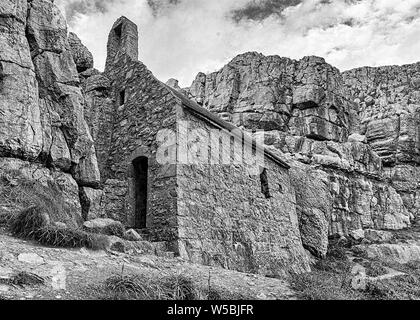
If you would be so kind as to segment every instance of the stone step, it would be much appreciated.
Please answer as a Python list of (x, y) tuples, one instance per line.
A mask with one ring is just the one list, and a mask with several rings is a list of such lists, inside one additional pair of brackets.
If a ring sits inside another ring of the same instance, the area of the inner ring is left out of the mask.
[(142, 237), (143, 241), (132, 242), (132, 245), (127, 246), (133, 248), (137, 254), (150, 254), (155, 255), (160, 257), (171, 258), (175, 258), (175, 253), (170, 251), (169, 247), (168, 242), (164, 241), (158, 241), (156, 242), (152, 241), (151, 235), (147, 229), (133, 229)]
[(168, 251), (166, 252), (162, 252), (155, 254), (159, 257), (167, 258), (171, 259), (175, 258), (175, 253), (173, 252)]

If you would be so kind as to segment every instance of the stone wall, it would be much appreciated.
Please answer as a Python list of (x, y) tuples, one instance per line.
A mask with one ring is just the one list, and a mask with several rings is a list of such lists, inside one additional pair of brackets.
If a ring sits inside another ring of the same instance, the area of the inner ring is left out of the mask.
[[(275, 275), (287, 270), (301, 272), (309, 268), (306, 255), (302, 246), (296, 212), (294, 191), (291, 185), (287, 169), (267, 158), (263, 161), (266, 168), (270, 197), (266, 198), (262, 190), (259, 170), (253, 171), (255, 163), (251, 158), (243, 156), (243, 147), (237, 139), (234, 144), (230, 144), (231, 136), (229, 132), (223, 131), (219, 134), (226, 143), (220, 153), (238, 160), (238, 164), (217, 164), (205, 163), (196, 164), (180, 163), (177, 170), (177, 178), (179, 241), (179, 251), (181, 256), (198, 263), (220, 266), (245, 272)], [(203, 151), (207, 148), (211, 130), (217, 128), (206, 121), (200, 119), (184, 108), (182, 119), (188, 126), (188, 141), (177, 141), (180, 146), (193, 142), (197, 145), (191, 150)], [(194, 151), (188, 155), (194, 157)]]
[[(156, 156), (160, 143), (157, 139), (158, 131), (165, 129), (176, 131), (176, 107), (179, 103), (168, 89), (152, 75), (142, 63), (136, 60), (136, 56), (124, 52), (135, 52), (134, 45), (137, 49), (137, 42), (125, 41), (117, 48), (112, 45), (115, 41), (115, 28), (122, 27), (121, 39), (136, 39), (137, 27), (127, 19), (121, 18), (111, 31), (108, 49), (108, 56), (114, 58), (108, 61), (106, 72), (100, 76), (109, 79), (110, 86), (106, 91), (110, 100), (98, 99), (98, 90), (89, 96), (93, 99), (89, 114), (93, 119), (102, 102), (106, 104), (106, 110), (114, 110), (108, 113), (113, 118), (110, 122), (105, 119), (106, 115), (102, 115), (93, 131), (98, 132), (97, 141), (98, 153), (103, 155), (99, 161), (100, 165), (106, 176), (104, 201), (103, 199), (104, 215), (114, 218), (133, 228), (136, 220), (134, 168), (132, 162), (139, 157), (147, 157), (149, 162), (147, 229), (151, 234), (153, 240), (170, 241), (177, 239), (176, 200), (176, 173), (175, 166), (160, 164)], [(111, 136), (103, 132), (105, 125), (108, 129), (112, 122)], [(102, 136), (109, 144), (100, 142)], [(91, 78), (86, 82), (89, 88)]]

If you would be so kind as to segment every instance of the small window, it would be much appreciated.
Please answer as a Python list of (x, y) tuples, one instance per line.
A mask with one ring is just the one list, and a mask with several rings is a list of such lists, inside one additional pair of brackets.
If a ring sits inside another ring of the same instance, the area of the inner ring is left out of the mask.
[(267, 170), (265, 167), (260, 175), (261, 187), (261, 191), (267, 199), (272, 197), (270, 193), (268, 179), (267, 174)]
[(114, 29), (115, 33), (116, 37), (117, 37), (117, 41), (119, 42), (121, 41), (122, 31), (122, 24), (120, 24)]
[(119, 105), (121, 106), (125, 104), (125, 90), (123, 90), (120, 92), (119, 99)]

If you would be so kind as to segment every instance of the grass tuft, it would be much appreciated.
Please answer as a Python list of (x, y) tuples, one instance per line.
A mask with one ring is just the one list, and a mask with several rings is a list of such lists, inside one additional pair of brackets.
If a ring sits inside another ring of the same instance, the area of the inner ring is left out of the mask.
[(108, 238), (102, 235), (91, 234), (81, 229), (61, 228), (51, 225), (49, 215), (44, 212), (42, 208), (36, 206), (32, 206), (18, 214), (17, 216), (13, 218), (10, 224), (10, 229), (13, 235), (22, 238), (34, 240), (45, 246), (68, 248), (79, 248), (84, 247), (95, 250), (103, 250), (107, 248), (108, 244)]
[(187, 278), (183, 276), (174, 276), (166, 280), (168, 285), (170, 296), (175, 300), (198, 300), (198, 293), (191, 279)]
[(51, 226), (47, 226), (36, 230), (33, 234), (33, 238), (41, 244), (47, 246), (67, 248), (73, 248), (90, 247), (91, 239), (89, 235), (85, 232), (78, 229), (64, 229)]
[(10, 225), (10, 229), (13, 235), (18, 237), (27, 238), (32, 238), (37, 230), (42, 229), (48, 226), (50, 222), (49, 216), (43, 212), (41, 208), (37, 206), (32, 206), (22, 211), (15, 217), (11, 221)]
[[(27, 208), (36, 206), (42, 210), (50, 217), (52, 221), (59, 221), (64, 223), (69, 226), (75, 227), (83, 222), (81, 217), (72, 211), (67, 205), (62, 191), (59, 185), (53, 181), (43, 182), (25, 177), (20, 170), (3, 170), (0, 176), (0, 202), (8, 211), (15, 212), (19, 212)], [(10, 217), (9, 213), (7, 216)]]
[(181, 275), (167, 277), (151, 280), (139, 275), (133, 276), (119, 276), (113, 276), (107, 279), (104, 286), (105, 290), (105, 295), (104, 299), (111, 300), (198, 300), (201, 296), (201, 292), (196, 287), (191, 279)]

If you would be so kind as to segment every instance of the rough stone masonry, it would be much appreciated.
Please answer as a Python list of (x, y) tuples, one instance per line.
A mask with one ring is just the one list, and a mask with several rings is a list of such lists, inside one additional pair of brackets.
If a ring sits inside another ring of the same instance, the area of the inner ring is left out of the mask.
[[(95, 218), (111, 218), (138, 230), (152, 241), (165, 241), (170, 249), (183, 258), (194, 262), (265, 275), (277, 275), (289, 271), (308, 272), (310, 254), (321, 258), (327, 253), (329, 236), (349, 237), (363, 229), (394, 230), (409, 227), (419, 216), (419, 139), (420, 63), (399, 67), (363, 68), (342, 73), (319, 57), (306, 57), (299, 61), (254, 53), (241, 54), (219, 71), (208, 75), (200, 73), (190, 88), (179, 88), (176, 79), (163, 84), (138, 60), (139, 50), (137, 25), (123, 17), (116, 21), (109, 35), (105, 72), (94, 69), (92, 55), (75, 34), (68, 34), (65, 19), (51, 0), (1, 0), (0, 8), (0, 178), (12, 171), (27, 179), (41, 182), (45, 188), (53, 188), (65, 201), (65, 222), (75, 227)], [(262, 165), (255, 174), (253, 154), (262, 150)], [(182, 146), (192, 147), (189, 155), (198, 162), (182, 161)]]

